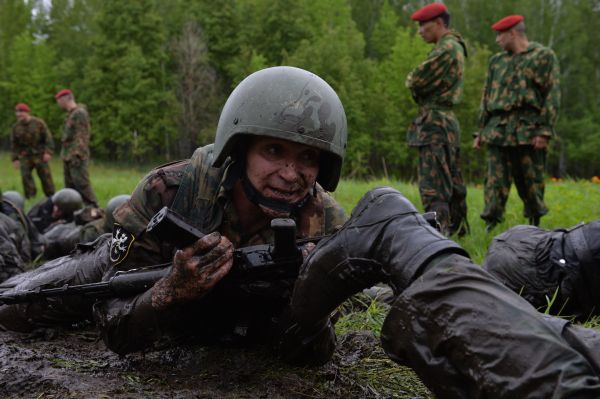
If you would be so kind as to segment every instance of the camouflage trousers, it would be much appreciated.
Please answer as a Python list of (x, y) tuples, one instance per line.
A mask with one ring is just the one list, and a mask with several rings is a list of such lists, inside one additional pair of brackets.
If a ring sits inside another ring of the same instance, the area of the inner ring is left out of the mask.
[(88, 170), (88, 160), (74, 157), (72, 159), (63, 161), (63, 170), (65, 187), (74, 189), (80, 193), (83, 199), (85, 205), (90, 205), (98, 207), (97, 199), (90, 182)]
[(418, 174), (419, 190), (422, 203), (426, 212), (435, 211), (443, 233), (448, 236), (457, 232), (462, 235), (468, 231), (466, 195), (466, 187), (463, 180), (460, 168), (460, 148), (451, 144), (437, 143), (419, 146), (419, 159)]
[(53, 181), (50, 169), (49, 164), (41, 159), (41, 156), (21, 156), (19, 159), (21, 174), (25, 197), (30, 198), (35, 197), (37, 191), (35, 183), (31, 172), (35, 169), (40, 179), (44, 193), (48, 197), (53, 195), (55, 191), (55, 187)]
[(519, 195), (524, 204), (524, 216), (528, 218), (541, 217), (549, 212), (543, 200), (545, 187), (543, 174), (545, 168), (546, 150), (535, 150), (529, 145), (522, 145), (511, 147), (504, 147), (488, 145), (488, 155), (487, 172), (485, 180), (484, 195), (485, 208), (481, 216), (486, 222), (495, 224), (502, 221), (511, 185), (513, 179)]

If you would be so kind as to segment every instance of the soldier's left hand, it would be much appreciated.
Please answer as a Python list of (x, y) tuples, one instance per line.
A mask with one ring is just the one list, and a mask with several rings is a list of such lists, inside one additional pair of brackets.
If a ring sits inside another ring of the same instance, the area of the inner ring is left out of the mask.
[(541, 150), (545, 149), (548, 145), (548, 138), (545, 136), (534, 136), (532, 140), (532, 144), (535, 150)]
[(52, 156), (51, 155), (50, 153), (44, 153), (42, 156), (42, 161), (44, 162), (48, 162), (50, 161)]

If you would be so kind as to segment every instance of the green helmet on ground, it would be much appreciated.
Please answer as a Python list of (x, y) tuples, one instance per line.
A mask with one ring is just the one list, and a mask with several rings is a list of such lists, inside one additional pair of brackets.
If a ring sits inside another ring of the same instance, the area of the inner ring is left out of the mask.
[(118, 195), (110, 199), (107, 204), (105, 211), (105, 228), (111, 228), (114, 223), (114, 219), (113, 212), (124, 203), (128, 201), (132, 196), (125, 194), (121, 194), (123, 195)]
[(58, 208), (62, 213), (64, 217), (69, 218), (73, 216), (73, 212), (83, 207), (83, 200), (79, 192), (73, 189), (69, 188), (63, 188), (55, 193), (52, 197), (52, 201)]
[(264, 69), (248, 76), (236, 87), (229, 97), (221, 113), (217, 129), (214, 147), (215, 160), (213, 166), (220, 167), (228, 157), (235, 156), (236, 147), (242, 138), (249, 136), (263, 136), (283, 139), (321, 149), (322, 156), (317, 180), (322, 187), (329, 191), (334, 191), (339, 181), (347, 140), (347, 121), (343, 106), (335, 91), (323, 80), (314, 74), (300, 68), (281, 66)]
[(23, 211), (24, 210), (25, 200), (23, 197), (19, 192), (15, 191), (7, 191), (2, 193), (2, 199), (6, 200), (10, 202), (21, 210)]

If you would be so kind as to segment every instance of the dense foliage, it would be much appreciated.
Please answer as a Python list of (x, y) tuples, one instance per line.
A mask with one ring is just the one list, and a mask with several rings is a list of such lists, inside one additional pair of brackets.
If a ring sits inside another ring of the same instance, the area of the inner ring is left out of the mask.
[[(306, 68), (322, 76), (338, 91), (348, 114), (350, 137), (345, 175), (352, 177), (383, 175), (408, 178), (415, 174), (415, 154), (405, 145), (405, 132), (417, 109), (404, 85), (405, 75), (425, 57), (430, 48), (416, 33), (410, 14), (428, 1), (416, 0), (138, 0), (124, 1), (110, 0), (0, 0), (0, 136), (5, 144), (14, 118), (13, 109), (15, 102), (28, 102), (34, 114), (46, 119), (57, 140), (63, 116), (52, 99), (56, 90), (67, 87), (75, 92), (77, 101), (88, 105), (93, 125), (93, 155), (100, 158), (156, 162), (189, 156), (195, 147), (212, 141), (220, 109), (235, 84), (255, 70), (274, 65), (292, 65)], [(489, 25), (506, 14), (519, 13), (526, 16), (529, 38), (554, 48), (561, 62), (563, 103), (557, 131), (560, 137), (553, 142), (548, 168), (553, 175), (591, 176), (600, 174), (600, 103), (600, 53), (593, 37), (600, 24), (600, 0), (505, 0), (499, 3), (476, 0), (445, 0), (452, 13), (452, 25), (468, 40), (469, 48), (464, 100), (457, 111), (462, 127), (463, 170), (468, 180), (480, 180), (484, 167), (483, 154), (474, 151), (470, 144), (476, 123), (482, 87), (490, 55), (498, 50)]]

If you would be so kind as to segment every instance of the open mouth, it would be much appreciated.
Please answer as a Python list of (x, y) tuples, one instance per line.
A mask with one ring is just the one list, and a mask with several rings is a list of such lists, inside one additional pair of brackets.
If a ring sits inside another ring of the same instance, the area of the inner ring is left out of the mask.
[(268, 197), (278, 200), (289, 202), (293, 202), (298, 196), (299, 190), (285, 190), (280, 188), (276, 188), (269, 186), (267, 190)]

